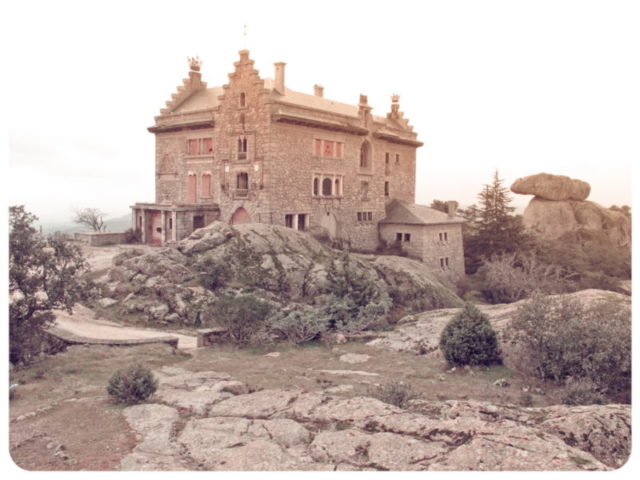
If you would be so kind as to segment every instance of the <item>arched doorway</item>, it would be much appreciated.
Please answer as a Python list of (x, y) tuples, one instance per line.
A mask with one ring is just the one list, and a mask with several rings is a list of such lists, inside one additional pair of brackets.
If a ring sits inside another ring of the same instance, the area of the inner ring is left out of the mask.
[(231, 217), (230, 223), (231, 225), (238, 224), (251, 223), (252, 221), (251, 217), (247, 211), (243, 207), (239, 207), (233, 214)]

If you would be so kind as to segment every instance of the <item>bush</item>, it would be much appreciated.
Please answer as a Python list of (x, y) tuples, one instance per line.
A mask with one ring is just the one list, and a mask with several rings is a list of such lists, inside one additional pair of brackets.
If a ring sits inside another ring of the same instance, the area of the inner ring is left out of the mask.
[(213, 305), (213, 309), (217, 323), (222, 327), (226, 329), (226, 334), (227, 340), (238, 346), (245, 346), (249, 344), (253, 336), (257, 334), (259, 330), (265, 328), (265, 321), (270, 314), (272, 309), (271, 305), (259, 299), (252, 295), (242, 295), (235, 297), (229, 296), (225, 296), (217, 300)]
[(303, 310), (296, 310), (286, 313), (279, 314), (273, 317), (270, 321), (269, 330), (275, 333), (280, 338), (291, 342), (297, 344), (317, 339), (323, 333), (327, 331), (327, 319), (320, 311), (310, 308)]
[(124, 232), (124, 240), (126, 244), (136, 244), (141, 242), (142, 236), (141, 230), (137, 229), (134, 229), (136, 230), (130, 228)]
[(481, 291), (484, 298), (491, 303), (511, 303), (529, 297), (535, 292), (539, 292), (547, 294), (565, 292), (568, 288), (562, 269), (555, 265), (545, 263), (540, 261), (537, 256), (530, 254), (509, 253), (505, 254), (494, 255), (489, 259), (483, 259), (483, 263), (478, 272), (482, 282)]
[(360, 331), (373, 326), (378, 327), (386, 322), (386, 316), (392, 304), (389, 295), (376, 284), (375, 279), (369, 276), (363, 271), (353, 267), (349, 255), (345, 254), (338, 262), (332, 261), (327, 273), (327, 289), (330, 295), (326, 303), (326, 313), (328, 317), (328, 326), (330, 330), (349, 332)]
[(472, 303), (466, 303), (462, 310), (452, 318), (441, 333), (439, 346), (447, 362), (454, 365), (486, 365), (499, 362), (499, 356), (497, 336), (490, 323), (487, 316), (483, 314)]
[(414, 390), (412, 386), (400, 380), (393, 380), (377, 386), (376, 388), (369, 391), (370, 396), (389, 404), (402, 408), (406, 406), (410, 400), (417, 398), (418, 394)]
[(149, 369), (139, 364), (135, 364), (123, 370), (116, 371), (110, 379), (107, 388), (108, 394), (121, 403), (128, 404), (137, 404), (149, 398), (157, 389), (157, 381)]
[(576, 380), (572, 378), (568, 378), (566, 384), (564, 393), (562, 397), (562, 403), (566, 405), (583, 405), (602, 404), (606, 403), (605, 397), (598, 391), (598, 387), (592, 381), (585, 379), (580, 379)]
[(513, 336), (521, 358), (529, 370), (541, 378), (562, 382), (569, 378), (590, 380), (601, 393), (616, 393), (630, 390), (631, 368), (631, 325), (630, 312), (625, 306), (611, 303), (599, 303), (586, 308), (577, 301), (569, 298), (556, 298), (537, 295), (520, 307), (509, 328), (509, 334)]
[(213, 290), (224, 287), (228, 283), (231, 278), (231, 271), (228, 265), (215, 261), (210, 258), (205, 258), (196, 264), (196, 268), (200, 274), (199, 279), (200, 284), (204, 287)]

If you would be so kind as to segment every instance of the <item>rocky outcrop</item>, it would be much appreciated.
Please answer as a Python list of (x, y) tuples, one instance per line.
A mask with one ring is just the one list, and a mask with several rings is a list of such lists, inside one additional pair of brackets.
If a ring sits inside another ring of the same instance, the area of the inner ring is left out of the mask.
[[(439, 309), (418, 314), (410, 315), (401, 319), (395, 329), (391, 331), (377, 333), (378, 338), (371, 340), (367, 344), (375, 347), (436, 357), (441, 358), (439, 343), (441, 332), (459, 310), (455, 309)], [(512, 304), (478, 305), (479, 309), (488, 317), (493, 328), (497, 333), (503, 362), (507, 368), (518, 370), (518, 357), (515, 347), (505, 336), (508, 325), (520, 306), (528, 300), (523, 300)], [(623, 294), (607, 291), (590, 289), (563, 295), (564, 298), (576, 300), (587, 308), (599, 304), (611, 304), (631, 310), (631, 298)]]
[(542, 173), (517, 179), (511, 186), (511, 191), (518, 194), (530, 195), (534, 195), (539, 198), (556, 201), (573, 200), (582, 201), (589, 197), (590, 189), (590, 185), (586, 182), (560, 175), (553, 175), (545, 173)]
[[(113, 258), (113, 265), (100, 283), (102, 296), (110, 300), (103, 308), (117, 309), (124, 316), (155, 322), (204, 325), (208, 320), (201, 316), (202, 307), (222, 294), (249, 289), (256, 295), (281, 306), (281, 311), (308, 310), (324, 305), (328, 292), (328, 277), (330, 269), (351, 269), (358, 278), (371, 283), (379, 293), (380, 298), (390, 297), (397, 304), (412, 311), (461, 305), (461, 300), (438, 280), (436, 276), (421, 262), (399, 257), (347, 254), (332, 249), (320, 243), (311, 236), (293, 229), (263, 224), (250, 224), (232, 226), (216, 221), (207, 227), (197, 230), (175, 247), (150, 250), (130, 249)], [(200, 285), (202, 275), (216, 276), (217, 284), (206, 288)]]
[[(161, 400), (165, 405), (153, 403), (125, 408), (124, 413), (130, 425), (139, 435), (139, 444), (120, 463), (123, 470), (201, 469), (210, 470), (605, 470), (620, 467), (630, 453), (630, 407), (621, 405), (531, 408), (466, 401), (430, 402), (416, 400), (405, 410), (368, 397), (341, 398), (322, 392), (307, 392), (300, 389), (274, 389), (249, 393), (245, 386), (223, 373), (211, 372), (192, 373), (178, 368), (165, 367), (158, 373), (159, 387), (154, 399)], [(211, 405), (203, 409), (184, 400), (177, 391), (188, 397), (197, 392), (227, 392), (227, 396), (210, 395)]]
[(576, 244), (582, 242), (596, 242), (614, 247), (630, 247), (631, 225), (630, 218), (621, 212), (605, 208), (594, 202), (588, 201), (554, 201), (537, 198), (532, 199), (524, 211), (523, 224), (530, 231), (540, 237), (547, 239), (560, 239), (573, 240)]

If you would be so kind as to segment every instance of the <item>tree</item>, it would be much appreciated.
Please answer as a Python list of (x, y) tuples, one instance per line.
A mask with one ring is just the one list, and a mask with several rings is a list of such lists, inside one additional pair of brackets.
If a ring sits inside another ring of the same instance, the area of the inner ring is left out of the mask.
[(484, 185), (483, 189), (478, 195), (480, 207), (473, 213), (476, 215), (475, 224), (468, 229), (465, 238), (465, 264), (467, 273), (474, 274), (481, 264), (483, 258), (488, 258), (496, 254), (522, 252), (529, 249), (531, 245), (531, 237), (525, 232), (521, 217), (512, 214), (514, 208), (510, 206), (511, 199), (508, 193), (508, 189), (502, 186), (502, 180), (496, 170), (491, 184)]
[(106, 228), (103, 218), (106, 215), (98, 209), (92, 208), (85, 208), (83, 209), (75, 208), (74, 211), (75, 216), (73, 220), (74, 223), (87, 226), (91, 228), (92, 230), (97, 232), (104, 231)]
[(86, 296), (87, 289), (85, 283), (80, 278), (81, 273), (88, 267), (79, 248), (69, 243), (60, 235), (54, 235), (44, 239), (31, 224), (38, 218), (25, 210), (24, 206), (11, 206), (10, 210), (9, 258), (10, 346), (10, 361), (14, 363), (27, 363), (40, 352), (44, 329), (53, 323), (55, 319), (52, 309), (64, 309), (70, 312), (75, 303)]

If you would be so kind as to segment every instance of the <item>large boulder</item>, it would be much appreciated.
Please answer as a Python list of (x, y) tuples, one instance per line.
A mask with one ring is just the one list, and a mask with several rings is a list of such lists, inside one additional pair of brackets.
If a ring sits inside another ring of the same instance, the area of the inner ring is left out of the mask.
[(587, 182), (560, 175), (553, 175), (545, 173), (542, 173), (517, 179), (511, 186), (511, 191), (518, 194), (533, 195), (540, 198), (557, 201), (564, 200), (576, 200), (580, 201), (584, 200), (589, 196), (590, 190), (590, 186)]
[(523, 224), (527, 229), (541, 238), (550, 239), (557, 239), (569, 236), (577, 239), (585, 237), (601, 243), (609, 244), (613, 247), (629, 247), (631, 235), (631, 219), (621, 212), (608, 209), (594, 202), (569, 200), (563, 201), (554, 201), (537, 198), (532, 199), (526, 208), (523, 215)]

